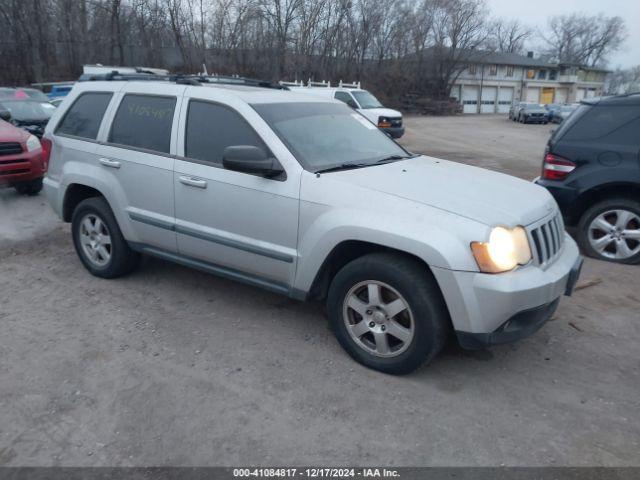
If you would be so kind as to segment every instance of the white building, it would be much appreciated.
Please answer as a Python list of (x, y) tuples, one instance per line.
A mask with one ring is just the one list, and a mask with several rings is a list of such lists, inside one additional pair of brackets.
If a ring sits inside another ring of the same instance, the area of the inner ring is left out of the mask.
[(477, 52), (471, 53), (467, 66), (461, 73), (454, 84), (450, 95), (463, 103), (463, 113), (507, 113), (512, 103), (518, 101), (525, 101), (545, 104), (552, 103), (570, 103), (577, 102), (587, 97), (602, 96), (607, 70), (576, 65), (552, 63), (541, 58), (535, 58), (531, 51), (527, 56), (512, 53)]

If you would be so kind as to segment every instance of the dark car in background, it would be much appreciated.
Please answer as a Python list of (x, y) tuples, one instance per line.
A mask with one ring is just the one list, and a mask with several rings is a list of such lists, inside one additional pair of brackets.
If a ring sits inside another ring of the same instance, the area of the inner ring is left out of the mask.
[(549, 104), (545, 104), (544, 107), (547, 110), (548, 114), (548, 118), (551, 122), (553, 118), (556, 113), (560, 110), (563, 105), (564, 104), (558, 103), (553, 103)]
[(517, 121), (524, 124), (529, 123), (540, 123), (547, 124), (549, 120), (548, 119), (548, 113), (546, 109), (542, 105), (538, 104), (524, 104), (519, 110), (517, 116)]
[(591, 257), (619, 263), (640, 263), (640, 93), (583, 101), (552, 135), (548, 142), (543, 163), (542, 176), (535, 182), (547, 188), (555, 198), (568, 225), (577, 227), (577, 240), (584, 252)]
[(522, 108), (529, 103), (521, 101), (522, 102), (516, 102), (512, 104), (510, 108), (508, 113), (508, 117), (510, 120), (517, 121), (519, 113)]
[(577, 109), (578, 105), (576, 104), (569, 105), (564, 105), (559, 108), (552, 113), (554, 114), (550, 116), (550, 121), (553, 123), (559, 124), (563, 122), (567, 118)]
[(11, 98), (9, 99), (0, 99), (0, 111), (4, 110), (10, 112), (11, 118), (10, 122), (14, 125), (22, 128), (35, 135), (39, 138), (41, 138), (49, 119), (55, 111), (56, 107), (48, 102), (44, 102), (28, 99), (17, 99)]

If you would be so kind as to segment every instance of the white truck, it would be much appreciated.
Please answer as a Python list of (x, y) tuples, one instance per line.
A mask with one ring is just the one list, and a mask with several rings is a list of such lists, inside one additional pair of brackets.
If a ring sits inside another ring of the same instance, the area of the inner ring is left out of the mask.
[(297, 93), (304, 93), (326, 99), (335, 99), (344, 102), (380, 128), (394, 138), (398, 138), (402, 137), (405, 131), (403, 124), (402, 114), (398, 111), (384, 107), (378, 99), (372, 94), (366, 90), (361, 89), (360, 82), (349, 84), (339, 82), (337, 87), (332, 87), (330, 82), (313, 82), (309, 81), (305, 86), (303, 82), (281, 82), (281, 84), (287, 86), (293, 91)]

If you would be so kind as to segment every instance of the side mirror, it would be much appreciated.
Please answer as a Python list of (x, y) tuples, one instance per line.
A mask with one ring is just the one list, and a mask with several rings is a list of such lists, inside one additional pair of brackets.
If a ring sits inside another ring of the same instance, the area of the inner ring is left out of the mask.
[(8, 110), (0, 110), (0, 119), (1, 119), (8, 122), (11, 120), (12, 116), (10, 111)]
[(284, 172), (281, 166), (275, 158), (269, 157), (263, 149), (255, 146), (243, 145), (226, 147), (223, 153), (223, 165), (225, 169), (241, 172), (261, 175), (269, 178), (274, 177)]

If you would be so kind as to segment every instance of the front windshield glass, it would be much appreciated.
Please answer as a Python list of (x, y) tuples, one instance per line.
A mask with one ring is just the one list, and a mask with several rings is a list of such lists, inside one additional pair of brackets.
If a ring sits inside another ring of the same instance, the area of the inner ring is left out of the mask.
[(272, 103), (251, 105), (269, 125), (295, 156), (306, 170), (316, 171), (339, 166), (345, 164), (374, 164), (383, 159), (394, 156), (409, 157), (408, 153), (368, 120), (344, 104), (336, 103), (297, 103)]
[(11, 112), (12, 118), (21, 121), (29, 120), (38, 121), (48, 120), (52, 115), (55, 110), (54, 106), (48, 103), (24, 100), (10, 101), (3, 100), (2, 105)]
[(377, 98), (367, 91), (361, 90), (356, 91), (351, 92), (360, 105), (361, 109), (380, 108), (384, 106), (379, 102)]

